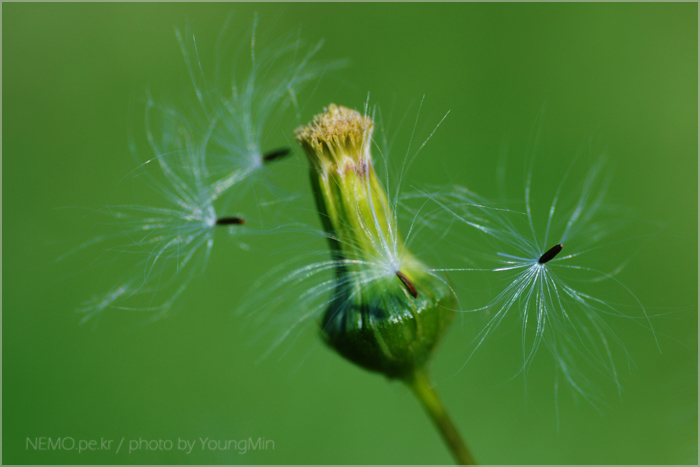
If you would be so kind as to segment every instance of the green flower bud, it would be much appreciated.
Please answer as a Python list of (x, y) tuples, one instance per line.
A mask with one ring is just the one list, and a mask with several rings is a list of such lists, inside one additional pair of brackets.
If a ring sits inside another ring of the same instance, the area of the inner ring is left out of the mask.
[(394, 210), (374, 170), (370, 150), (374, 125), (371, 118), (351, 109), (330, 105), (323, 114), (317, 115), (311, 123), (297, 130), (296, 137), (311, 162), (311, 183), (323, 225), (329, 239), (333, 259), (336, 263), (336, 282), (334, 294), (321, 322), (322, 334), (327, 343), (346, 358), (367, 369), (382, 373), (391, 378), (409, 379), (427, 363), (432, 351), (452, 321), (455, 298), (444, 278), (438, 276), (414, 256), (403, 244)]

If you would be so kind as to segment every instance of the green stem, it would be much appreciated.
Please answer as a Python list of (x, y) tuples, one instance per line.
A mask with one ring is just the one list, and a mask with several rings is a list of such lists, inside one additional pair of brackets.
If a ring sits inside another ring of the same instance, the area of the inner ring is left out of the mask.
[(425, 369), (417, 369), (411, 377), (404, 379), (406, 383), (420, 402), (432, 420), (452, 454), (457, 464), (464, 465), (476, 465), (476, 462), (446, 411), (429, 378)]

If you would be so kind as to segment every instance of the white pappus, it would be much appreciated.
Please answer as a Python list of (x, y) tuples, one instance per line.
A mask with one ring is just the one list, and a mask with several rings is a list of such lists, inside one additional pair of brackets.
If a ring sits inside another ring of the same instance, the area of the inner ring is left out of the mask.
[[(156, 104), (149, 94), (146, 106), (146, 134), (150, 153), (130, 175), (158, 194), (157, 200), (151, 204), (137, 204), (110, 206), (98, 211), (109, 216), (109, 221), (103, 222), (113, 231), (93, 238), (62, 257), (87, 247), (98, 247), (103, 250), (95, 264), (114, 286), (84, 303), (78, 310), (85, 314), (84, 321), (110, 308), (144, 311), (156, 317), (164, 315), (195, 276), (204, 270), (213, 247), (215, 228), (226, 225), (230, 233), (237, 235), (246, 232), (244, 212), (260, 209), (260, 205), (246, 206), (242, 205), (243, 194), (254, 182), (264, 182), (266, 165), (292, 152), (290, 148), (266, 148), (267, 141), (276, 139), (275, 129), (290, 136), (295, 125), (294, 119), (285, 119), (285, 109), (296, 106), (298, 91), (333, 65), (312, 62), (321, 44), (307, 48), (297, 36), (288, 36), (260, 50), (256, 42), (257, 16), (254, 21), (250, 41), (250, 61), (239, 66), (231, 52), (231, 16), (219, 36), (216, 52), (215, 73), (205, 73), (194, 34), (176, 32), (195, 93), (195, 103), (177, 106)], [(137, 144), (132, 142), (132, 152), (137, 153)], [(121, 279), (108, 279), (121, 274)]]
[(624, 245), (638, 238), (610, 238), (624, 223), (619, 211), (605, 204), (605, 196), (610, 178), (604, 172), (604, 159), (600, 157), (592, 161), (583, 180), (575, 181), (574, 168), (580, 160), (576, 159), (561, 179), (548, 205), (541, 206), (542, 197), (533, 198), (533, 172), (534, 158), (530, 161), (524, 184), (524, 201), (514, 208), (493, 204), (460, 186), (424, 191), (421, 195), (435, 202), (439, 208), (428, 216), (431, 222), (447, 225), (471, 266), (442, 268), (434, 271), (450, 271), (458, 288), (464, 273), (494, 275), (487, 280), (498, 281), (498, 292), (482, 306), (466, 308), (459, 311), (486, 314), (486, 324), (476, 337), (469, 358), (508, 316), (516, 314), (520, 320), (523, 364), (520, 371), (525, 375), (541, 347), (548, 348), (556, 366), (555, 396), (558, 392), (560, 376), (577, 393), (597, 408), (603, 402), (598, 385), (589, 375), (590, 370), (603, 375), (621, 392), (618, 366), (633, 364), (624, 343), (614, 330), (614, 320), (632, 322), (650, 331), (655, 340), (656, 336), (646, 308), (637, 297), (617, 276), (631, 259), (630, 255), (613, 265), (597, 266), (611, 261), (609, 257)]

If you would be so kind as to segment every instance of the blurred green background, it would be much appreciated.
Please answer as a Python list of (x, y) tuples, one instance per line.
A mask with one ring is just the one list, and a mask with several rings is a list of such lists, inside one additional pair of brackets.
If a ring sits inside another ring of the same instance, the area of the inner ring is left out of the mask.
[[(2, 463), (116, 464), (135, 463), (450, 463), (450, 456), (406, 388), (351, 366), (319, 344), (312, 326), (285, 357), (255, 361), (266, 350), (233, 313), (251, 281), (279, 262), (266, 254), (266, 237), (252, 239), (250, 252), (235, 248), (220, 232), (206, 274), (193, 282), (179, 302), (180, 313), (148, 325), (130, 313), (111, 312), (98, 323), (81, 324), (75, 309), (99, 288), (95, 274), (83, 273), (95, 258), (95, 250), (80, 252), (65, 263), (55, 259), (81, 242), (93, 227), (80, 209), (133, 201), (137, 183), (121, 180), (137, 165), (128, 150), (128, 134), (142, 108), (146, 89), (170, 99), (189, 87), (174, 29), (190, 23), (202, 49), (213, 45), (227, 14), (234, 8), (234, 30), (247, 31), (257, 10), (262, 31), (274, 38), (300, 28), (308, 41), (327, 40), (319, 56), (325, 59), (350, 59), (348, 68), (325, 76), (314, 92), (301, 95), (303, 121), (331, 102), (360, 108), (369, 93), (393, 125), (406, 113), (408, 123), (386, 129), (396, 137), (397, 157), (402, 157), (421, 96), (426, 95), (417, 133), (424, 139), (447, 110), (452, 112), (411, 169), (407, 179), (425, 183), (458, 182), (485, 196), (496, 196), (493, 182), (502, 143), (509, 141), (512, 157), (523, 153), (546, 103), (542, 133), (548, 147), (537, 155), (540, 167), (557, 167), (594, 134), (615, 168), (609, 198), (633, 209), (646, 226), (630, 237), (656, 231), (619, 278), (651, 309), (673, 312), (656, 320), (661, 353), (649, 333), (632, 324), (615, 327), (637, 365), (621, 372), (622, 398), (609, 388), (601, 415), (583, 401), (560, 397), (558, 423), (546, 364), (532, 372), (526, 388), (521, 377), (511, 377), (519, 356), (518, 332), (496, 334), (461, 371), (467, 344), (477, 332), (470, 319), (458, 320), (435, 358), (434, 373), (441, 394), (479, 462), (500, 464), (697, 463), (697, 4), (236, 4), (2, 4), (3, 17), (3, 443)], [(159, 450), (82, 452), (27, 449), (27, 437), (130, 440), (267, 438), (275, 441), (275, 450), (249, 452), (193, 450), (191, 454)], [(307, 192), (307, 173), (300, 164), (288, 163), (284, 171), (294, 189)], [(538, 183), (558, 185), (546, 176)]]

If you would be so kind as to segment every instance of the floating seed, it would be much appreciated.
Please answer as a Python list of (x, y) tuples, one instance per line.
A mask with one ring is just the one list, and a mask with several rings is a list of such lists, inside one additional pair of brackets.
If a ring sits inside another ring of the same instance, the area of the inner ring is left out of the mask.
[(291, 153), (291, 148), (281, 148), (266, 152), (263, 156), (263, 162), (265, 163), (279, 159), (284, 157)]
[(538, 263), (543, 264), (544, 264), (556, 257), (563, 248), (563, 244), (558, 244), (553, 247), (546, 252), (539, 258)]
[(409, 294), (415, 298), (417, 298), (418, 294), (417, 290), (414, 285), (401, 271), (397, 271), (396, 274), (397, 276), (401, 281), (409, 293)]
[(246, 223), (246, 219), (239, 217), (235, 217), (232, 216), (228, 217), (222, 217), (217, 219), (215, 223), (217, 225), (241, 225)]

